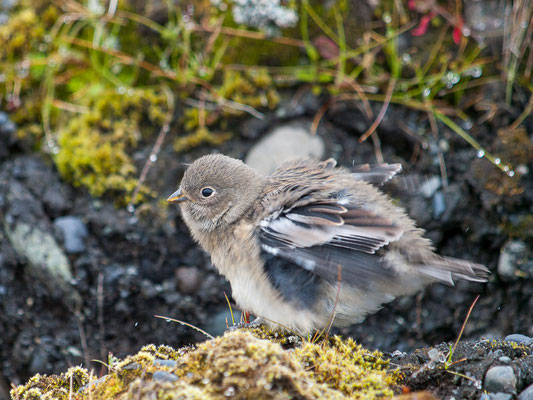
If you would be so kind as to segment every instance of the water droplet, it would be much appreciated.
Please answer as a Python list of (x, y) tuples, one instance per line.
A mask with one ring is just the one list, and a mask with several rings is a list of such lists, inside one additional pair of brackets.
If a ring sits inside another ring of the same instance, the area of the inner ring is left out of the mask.
[(157, 161), (157, 155), (153, 154), (151, 156), (150, 154), (149, 160), (153, 163)]
[(235, 392), (235, 388), (233, 386), (229, 386), (224, 392), (224, 396), (229, 397), (234, 396)]
[(506, 172), (508, 172), (510, 168), (508, 167), (510, 166), (505, 165), (507, 166), (504, 166), (503, 170)]
[(48, 47), (45, 43), (41, 43), (40, 45), (39, 43), (38, 49), (40, 52), (44, 52), (46, 51)]
[(460, 81), (460, 76), (457, 72), (449, 71), (443, 76), (441, 80), (445, 85), (448, 89), (451, 88)]
[(134, 205), (130, 203), (130, 204), (127, 205), (127, 211), (130, 213), (134, 213), (135, 211), (135, 207)]
[(464, 29), (463, 27), (462, 33), (465, 37), (469, 37), (471, 34), (471, 30), (469, 28), (465, 27)]
[(205, 385), (208, 385), (210, 383), (210, 379), (206, 377), (204, 377), (203, 379), (202, 377), (201, 383)]
[(170, 323), (171, 321), (171, 319), (165, 319), (165, 322)]
[(474, 78), (479, 78), (482, 74), (482, 69), (480, 66), (476, 66), (471, 68), (470, 68), (465, 71), (464, 74), (468, 76), (472, 76)]
[(49, 62), (47, 63), (49, 67), (53, 68), (54, 67), (57, 65), (57, 61), (56, 63), (55, 59), (51, 58), (47, 61)]
[(163, 126), (162, 130), (164, 133), (168, 133), (170, 129), (169, 126), (170, 125), (167, 125)]
[(129, 88), (127, 91), (127, 95), (131, 97), (135, 94), (135, 90), (133, 88)]
[(51, 43), (52, 39), (51, 35), (45, 35), (43, 39), (44, 42), (47, 43)]
[(429, 88), (425, 88), (423, 91), (423, 93), (422, 93), (424, 97), (429, 97), (431, 93), (431, 90)]
[(472, 128), (473, 124), (474, 123), (470, 120), (468, 119), (464, 121), (463, 121), (462, 125), (464, 130), (465, 129), (468, 130)]
[(391, 23), (392, 22), (392, 18), (390, 14), (388, 13), (384, 13), (383, 16), (383, 21), (387, 24)]
[(498, 165), (501, 163), (501, 159), (500, 158), (496, 158), (494, 161), (495, 164)]
[(407, 64), (411, 62), (411, 57), (408, 53), (404, 53), (401, 58), (402, 62), (402, 63)]
[(116, 88), (116, 92), (119, 94), (125, 94), (127, 89), (123, 86), (120, 86)]
[(139, 322), (135, 322), (134, 326), (137, 327), (139, 324)]
[(477, 151), (477, 157), (479, 158), (483, 158), (485, 155), (485, 151), (480, 149), (480, 150)]
[(513, 177), (515, 174), (515, 172), (511, 170), (512, 171), (508, 171), (507, 173), (509, 177)]

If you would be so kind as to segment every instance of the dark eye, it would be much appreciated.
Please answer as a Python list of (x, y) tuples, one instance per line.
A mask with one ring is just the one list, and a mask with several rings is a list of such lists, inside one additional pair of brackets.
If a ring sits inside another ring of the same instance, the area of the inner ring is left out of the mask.
[(216, 191), (212, 188), (210, 187), (206, 187), (202, 189), (201, 190), (201, 195), (205, 198), (211, 197), (215, 192)]

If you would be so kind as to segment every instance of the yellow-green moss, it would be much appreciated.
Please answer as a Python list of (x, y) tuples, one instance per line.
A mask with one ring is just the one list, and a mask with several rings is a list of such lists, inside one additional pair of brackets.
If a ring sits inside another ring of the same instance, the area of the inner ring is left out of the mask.
[(66, 372), (59, 375), (54, 375), (50, 376), (38, 374), (34, 376), (24, 385), (19, 386), (11, 391), (11, 397), (15, 400), (59, 400), (68, 399), (69, 393), (74, 393), (89, 382), (89, 374), (86, 369), (79, 367), (71, 367)]
[[(143, 139), (152, 135), (163, 123), (166, 110), (166, 96), (151, 89), (128, 89), (127, 93), (121, 95), (114, 90), (108, 89), (96, 93), (86, 101), (87, 112), (75, 115), (59, 133), (59, 151), (54, 160), (61, 175), (76, 186), (85, 186), (93, 196), (100, 196), (106, 193), (116, 195), (126, 202), (137, 183), (136, 169), (130, 156), (133, 150)], [(143, 194), (148, 194), (148, 189), (144, 188)]]
[[(129, 399), (134, 398), (141, 400), (156, 399), (160, 400), (181, 399), (187, 400), (234, 399), (363, 399), (381, 398), (393, 395), (391, 387), (396, 381), (395, 375), (386, 373), (387, 362), (383, 360), (379, 352), (369, 352), (350, 340), (343, 341), (340, 337), (332, 337), (327, 344), (304, 342), (285, 351), (279, 343), (257, 338), (249, 331), (240, 330), (227, 333), (222, 337), (202, 343), (195, 348), (173, 349), (167, 346), (145, 346), (140, 352), (121, 361), (113, 362), (107, 376), (97, 380), (93, 377), (89, 384), (89, 373), (82, 368), (69, 369), (66, 374), (48, 377), (37, 375), (26, 384), (13, 389), (11, 393), (13, 400), (53, 399), (66, 400), (70, 397), (75, 400)], [(163, 370), (178, 378), (173, 383), (152, 379), (153, 373)], [(175, 360), (175, 365), (154, 363), (155, 359)], [(74, 375), (73, 390), (70, 390), (70, 375)], [(268, 335), (267, 330), (258, 331), (262, 335)]]

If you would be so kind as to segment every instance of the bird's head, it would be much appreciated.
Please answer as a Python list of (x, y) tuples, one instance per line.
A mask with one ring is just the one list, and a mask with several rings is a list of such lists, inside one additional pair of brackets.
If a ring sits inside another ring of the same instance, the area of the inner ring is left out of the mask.
[(202, 157), (193, 162), (186, 170), (178, 190), (168, 197), (167, 201), (171, 203), (179, 203), (185, 220), (191, 230), (206, 231), (211, 231), (221, 226), (228, 225), (234, 222), (246, 212), (257, 198), (262, 187), (263, 177), (255, 170), (245, 165), (242, 161), (218, 154), (210, 154)]

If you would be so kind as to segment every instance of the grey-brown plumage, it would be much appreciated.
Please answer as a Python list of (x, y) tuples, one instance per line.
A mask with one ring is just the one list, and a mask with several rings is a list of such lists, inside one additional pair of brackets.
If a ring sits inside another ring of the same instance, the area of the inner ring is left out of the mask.
[(362, 321), (367, 315), (380, 309), (382, 305), (398, 296), (412, 294), (433, 282), (453, 283), (454, 278), (485, 282), (488, 271), (483, 265), (436, 255), (429, 240), (423, 237), (423, 233), (405, 213), (372, 184), (381, 184), (402, 170), (399, 164), (360, 165), (350, 170), (335, 167), (336, 161), (297, 160), (283, 165), (270, 176), (263, 176), (240, 161), (221, 155), (208, 155), (198, 159), (186, 170), (179, 189), (167, 201), (180, 203), (183, 217), (194, 238), (211, 256), (213, 263), (231, 284), (234, 298), (239, 306), (265, 320), (302, 333), (324, 328), (334, 314), (334, 326), (343, 326)]

